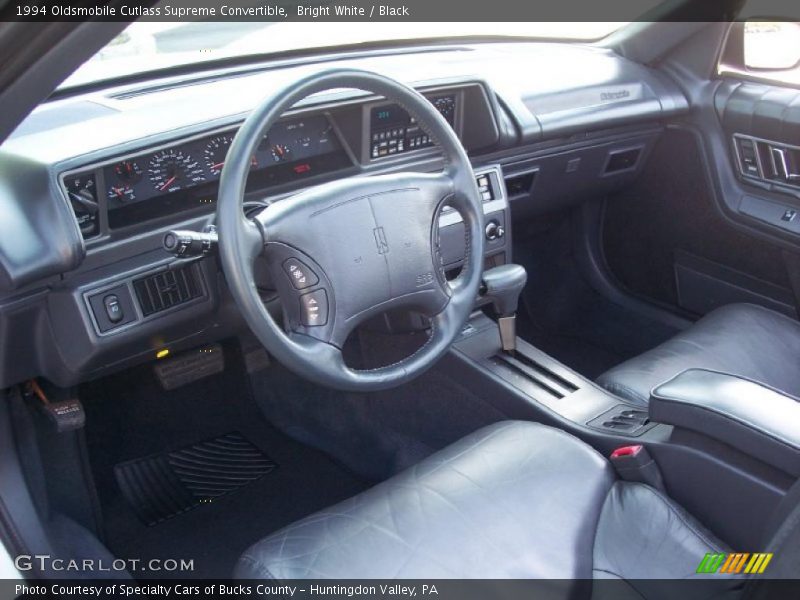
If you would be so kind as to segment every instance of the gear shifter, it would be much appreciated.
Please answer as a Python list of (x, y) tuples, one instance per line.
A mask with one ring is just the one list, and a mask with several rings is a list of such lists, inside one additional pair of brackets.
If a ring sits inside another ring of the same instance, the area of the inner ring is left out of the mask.
[(507, 264), (487, 270), (483, 274), (481, 292), (483, 297), (491, 300), (498, 319), (498, 324), (502, 347), (505, 352), (513, 353), (516, 348), (516, 330), (515, 323), (519, 297), (527, 281), (527, 273), (523, 266), (513, 264)]

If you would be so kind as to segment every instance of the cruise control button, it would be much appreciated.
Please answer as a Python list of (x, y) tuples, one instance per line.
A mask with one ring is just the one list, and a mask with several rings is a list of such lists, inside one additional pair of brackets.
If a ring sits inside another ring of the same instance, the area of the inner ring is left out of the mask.
[(319, 289), (300, 296), (301, 320), (302, 325), (309, 327), (326, 325), (328, 318), (328, 303), (326, 291), (323, 289)]
[(289, 258), (283, 263), (283, 267), (292, 282), (295, 289), (301, 290), (312, 286), (318, 283), (319, 279), (312, 269), (296, 258)]

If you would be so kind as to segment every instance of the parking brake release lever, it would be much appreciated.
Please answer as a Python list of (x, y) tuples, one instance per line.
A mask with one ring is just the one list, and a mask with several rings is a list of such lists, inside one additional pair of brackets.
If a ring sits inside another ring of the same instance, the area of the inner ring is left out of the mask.
[(495, 312), (498, 318), (498, 324), (502, 347), (505, 352), (513, 353), (516, 349), (516, 315), (519, 297), (527, 281), (527, 274), (525, 268), (516, 264), (507, 264), (487, 270), (483, 274), (481, 292), (483, 297), (491, 300)]

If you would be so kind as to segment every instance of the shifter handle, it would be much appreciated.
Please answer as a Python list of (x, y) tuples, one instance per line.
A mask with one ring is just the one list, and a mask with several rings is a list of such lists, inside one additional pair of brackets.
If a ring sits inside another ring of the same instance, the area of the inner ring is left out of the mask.
[(481, 291), (483, 296), (491, 300), (498, 317), (508, 317), (514, 315), (517, 311), (519, 297), (527, 281), (527, 274), (525, 268), (516, 264), (507, 264), (487, 270), (483, 274)]
[(516, 347), (516, 313), (518, 306), (518, 300), (527, 280), (527, 272), (522, 266), (514, 264), (507, 264), (484, 271), (481, 291), (485, 297), (491, 300), (498, 317), (498, 324), (501, 344), (503, 351), (514, 354)]

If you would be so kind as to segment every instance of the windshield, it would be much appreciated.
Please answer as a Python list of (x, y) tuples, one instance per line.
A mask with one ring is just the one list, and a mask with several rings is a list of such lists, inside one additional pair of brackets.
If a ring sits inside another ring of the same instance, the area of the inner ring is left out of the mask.
[(436, 38), (446, 39), (468, 36), (507, 36), (515, 38), (557, 38), (579, 40), (595, 40), (606, 36), (625, 24), (620, 22), (536, 22), (490, 23), (454, 22), (407, 23), (402, 27), (390, 22), (362, 22), (356, 23), (328, 22), (217, 22), (169, 23), (137, 22), (130, 25), (63, 83), (61, 88), (90, 83), (135, 73), (226, 58), (314, 48), (322, 48), (361, 43)]

